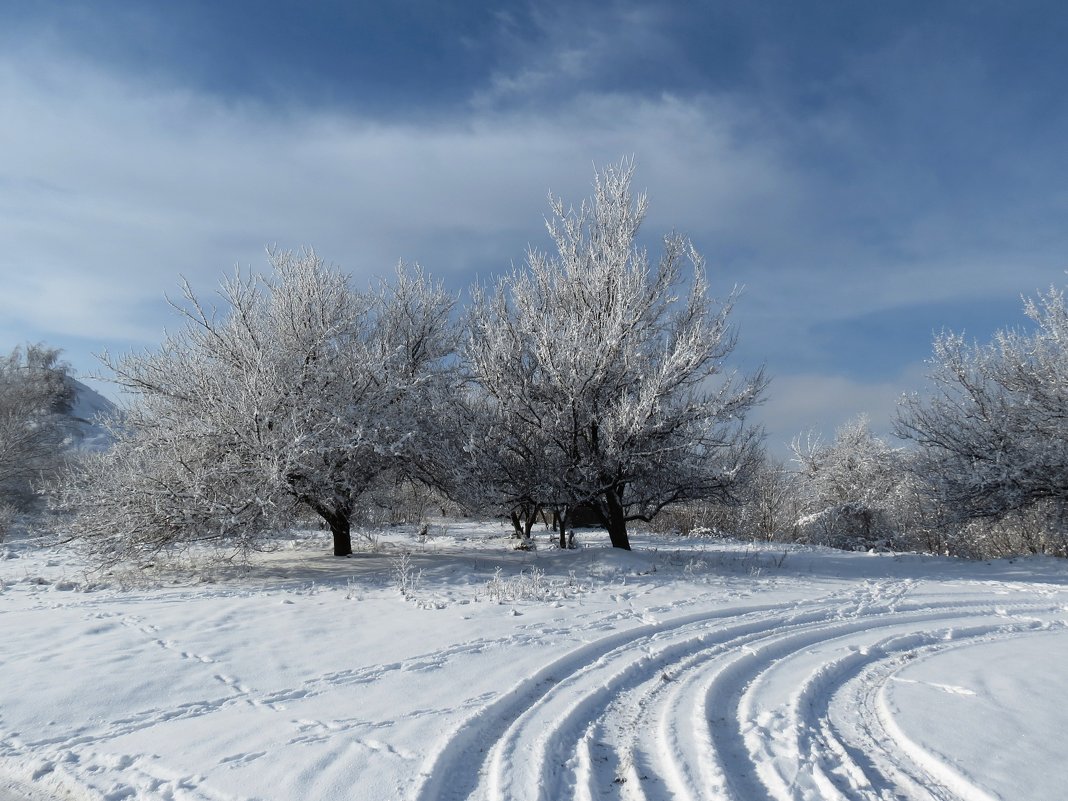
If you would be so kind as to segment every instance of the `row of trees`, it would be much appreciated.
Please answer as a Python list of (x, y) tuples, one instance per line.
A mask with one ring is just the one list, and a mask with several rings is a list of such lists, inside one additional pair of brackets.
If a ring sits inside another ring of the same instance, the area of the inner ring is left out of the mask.
[[(133, 401), (113, 430), (114, 448), (85, 455), (54, 490), (54, 507), (68, 516), (69, 530), (109, 561), (207, 539), (247, 549), (304, 514), (316, 514), (332, 532), (336, 555), (351, 553), (351, 525), (371, 501), (397, 487), (424, 487), (472, 512), (510, 515), (518, 535), (528, 537), (536, 520), (553, 516), (562, 540), (578, 511), (605, 527), (614, 546), (629, 549), (628, 525), (662, 518), (663, 511), (743, 536), (803, 540), (843, 547), (893, 547), (979, 555), (1024, 550), (1065, 554), (1065, 502), (1068, 497), (1068, 309), (1055, 289), (1026, 306), (1035, 330), (1000, 332), (991, 345), (970, 345), (953, 333), (936, 339), (929, 393), (904, 399), (895, 432), (915, 447), (895, 447), (871, 433), (864, 419), (845, 425), (830, 444), (811, 436), (795, 441), (793, 466), (772, 463), (762, 452), (760, 432), (744, 422), (767, 384), (762, 372), (742, 377), (723, 368), (736, 342), (729, 321), (733, 295), (717, 302), (709, 292), (701, 257), (684, 237), (669, 234), (655, 262), (637, 242), (647, 199), (631, 192), (632, 167), (627, 163), (596, 175), (593, 198), (576, 209), (551, 199), (552, 253), (528, 252), (525, 266), (474, 292), (462, 315), (455, 300), (417, 268), (399, 267), (393, 279), (361, 292), (313, 252), (269, 251), (269, 275), (236, 275), (222, 285), (220, 307), (207, 307), (186, 284), (175, 306), (185, 323), (155, 350), (104, 360)], [(16, 427), (33, 445), (12, 460), (10, 426), (0, 431), (0, 492), (28, 491), (30, 476), (42, 474), (32, 452), (47, 452), (51, 428), (40, 422), (65, 402), (54, 377), (63, 375), (54, 351), (17, 351), (0, 370), (0, 410), (19, 406), (5, 375), (38, 376), (18, 384), (34, 412)]]
[(832, 443), (805, 436), (794, 441), (795, 471), (765, 461), (757, 471), (745, 504), (735, 509), (706, 508), (703, 518), (710, 526), (738, 534), (760, 534), (769, 539), (801, 540), (841, 547), (883, 547), (982, 557), (1042, 552), (1068, 558), (1068, 311), (1063, 292), (1053, 289), (1024, 304), (1032, 329), (999, 331), (989, 344), (968, 343), (959, 334), (945, 333), (935, 339), (928, 392), (904, 397), (894, 424), (895, 434), (913, 447), (897, 447), (872, 434), (863, 418), (843, 426)]
[(157, 350), (104, 361), (135, 400), (114, 432), (115, 447), (86, 457), (59, 489), (55, 506), (71, 515), (70, 530), (108, 561), (207, 538), (252, 548), (262, 535), (309, 509), (330, 526), (337, 556), (351, 553), (351, 524), (364, 499), (385, 482), (419, 482), (476, 511), (507, 511), (526, 535), (536, 515), (551, 510), (565, 531), (571, 509), (584, 508), (607, 528), (614, 546), (629, 549), (628, 522), (651, 519), (667, 505), (702, 499), (733, 501), (758, 459), (759, 435), (743, 421), (765, 385), (761, 374), (745, 379), (721, 373), (735, 342), (727, 321), (731, 302), (717, 303), (709, 294), (700, 257), (687, 240), (672, 234), (655, 264), (636, 242), (647, 201), (630, 193), (631, 165), (598, 174), (593, 201), (571, 210), (554, 200), (549, 227), (556, 253), (529, 252), (526, 267), (476, 291), (464, 319), (455, 325), (455, 301), (417, 269), (399, 268), (393, 281), (362, 293), (313, 253), (270, 252), (270, 275), (236, 276), (222, 286), (222, 309), (207, 308), (186, 285), (182, 300), (173, 304), (186, 323)]

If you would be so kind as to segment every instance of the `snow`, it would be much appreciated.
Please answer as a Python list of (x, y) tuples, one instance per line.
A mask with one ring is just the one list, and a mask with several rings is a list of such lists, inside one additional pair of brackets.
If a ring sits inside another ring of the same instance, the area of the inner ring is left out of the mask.
[(74, 390), (74, 400), (69, 415), (72, 421), (73, 445), (83, 450), (105, 450), (113, 443), (113, 437), (101, 423), (105, 419), (114, 417), (118, 412), (118, 407), (109, 400), (78, 380), (67, 377)]
[(881, 712), (899, 723), (895, 733), (903, 747), (940, 766), (948, 781), (967, 786), (974, 797), (981, 797), (972, 788), (985, 788), (991, 796), (1003, 798), (1024, 798), (1034, 801), (1056, 801), (1065, 795), (1063, 766), (1057, 783), (1034, 773), (1037, 767), (1063, 765), (1063, 741), (1066, 730), (1063, 697), (1056, 696), (1064, 686), (1064, 656), (1068, 651), (1065, 631), (1039, 631), (1032, 635), (950, 649), (907, 665), (881, 689)]
[(579, 532), (579, 551), (541, 550), (513, 552), (502, 525), (437, 521), (424, 543), (411, 528), (382, 531), (349, 560), (331, 557), (329, 535), (304, 531), (242, 565), (207, 566), (202, 580), (146, 569), (101, 576), (86, 571), (77, 552), (18, 538), (0, 546), (0, 799), (453, 799), (710, 799), (1063, 798), (1062, 758), (1055, 750), (1068, 725), (1063, 699), (1068, 681), (1068, 563), (1049, 558), (977, 563), (913, 555), (869, 554), (636, 534), (634, 552), (615, 551), (595, 532)]

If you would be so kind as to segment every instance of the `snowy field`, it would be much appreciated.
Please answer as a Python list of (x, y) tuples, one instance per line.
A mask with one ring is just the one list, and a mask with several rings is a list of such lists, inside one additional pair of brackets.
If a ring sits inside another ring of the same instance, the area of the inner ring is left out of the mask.
[(450, 523), (433, 526), (426, 542), (406, 530), (391, 531), (350, 559), (331, 558), (327, 536), (309, 532), (255, 558), (251, 567), (219, 566), (200, 581), (86, 575), (75, 553), (10, 539), (0, 551), (0, 798), (37, 799), (543, 799), (1029, 799), (1065, 798), (1063, 741), (1068, 731), (1068, 563), (1047, 559), (973, 563), (929, 557), (859, 554), (636, 535), (634, 553), (612, 551), (597, 533), (581, 533), (579, 551), (541, 550), (513, 552), (501, 526)]

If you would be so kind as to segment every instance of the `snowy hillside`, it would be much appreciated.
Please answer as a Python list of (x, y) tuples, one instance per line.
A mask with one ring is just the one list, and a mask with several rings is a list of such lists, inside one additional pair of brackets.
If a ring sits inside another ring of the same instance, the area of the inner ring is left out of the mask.
[(68, 381), (72, 384), (75, 392), (74, 402), (70, 412), (72, 437), (72, 444), (76, 447), (92, 450), (105, 449), (111, 445), (111, 438), (101, 422), (117, 414), (118, 408), (115, 404), (97, 392), (78, 380), (68, 377)]
[(543, 550), (516, 553), (497, 524), (440, 523), (426, 541), (395, 529), (349, 560), (329, 557), (329, 536), (310, 532), (256, 558), (251, 568), (217, 567), (196, 582), (143, 584), (147, 571), (90, 577), (75, 552), (10, 541), (0, 563), (0, 788), (25, 798), (126, 799), (601, 799), (1024, 799), (1063, 799), (1062, 737), (1068, 726), (1066, 662), (1068, 658), (1068, 562), (1050, 559), (982, 562), (637, 536), (635, 553), (608, 549), (601, 533), (580, 533), (580, 551)]

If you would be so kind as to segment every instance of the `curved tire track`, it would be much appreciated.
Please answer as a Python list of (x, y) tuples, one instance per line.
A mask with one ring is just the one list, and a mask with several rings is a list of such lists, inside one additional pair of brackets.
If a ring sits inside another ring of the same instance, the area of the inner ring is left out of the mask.
[[(1062, 606), (1031, 602), (991, 602), (988, 596), (914, 598), (911, 582), (875, 582), (860, 590), (786, 607), (769, 605), (691, 614), (618, 632), (562, 655), (464, 722), (429, 759), (413, 798), (418, 800), (471, 798), (516, 801), (572, 798), (785, 800), (934, 798), (986, 801), (985, 794), (961, 778), (947, 782), (929, 755), (917, 754), (888, 720), (877, 691), (907, 659), (974, 641), (1016, 636), (1033, 629), (1064, 625)], [(847, 696), (858, 721), (846, 731), (834, 719), (830, 707)]]

